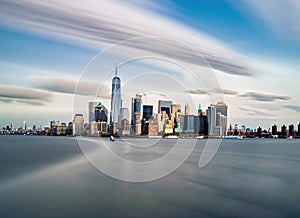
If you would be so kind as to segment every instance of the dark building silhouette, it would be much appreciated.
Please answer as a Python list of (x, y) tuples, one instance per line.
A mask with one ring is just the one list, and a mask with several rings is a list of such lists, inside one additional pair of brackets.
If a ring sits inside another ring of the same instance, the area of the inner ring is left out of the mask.
[(292, 124), (290, 125), (289, 126), (289, 136), (294, 136), (295, 132), (294, 129), (294, 125)]
[(143, 105), (143, 111), (142, 124), (141, 122), (142, 126), (142, 134), (144, 135), (148, 135), (149, 123), (149, 121), (153, 114), (153, 106), (151, 105)]
[(281, 128), (280, 136), (283, 137), (287, 137), (287, 128), (284, 124)]
[(299, 121), (298, 128), (298, 134), (296, 135), (300, 136), (300, 123)]
[(153, 106), (151, 105), (143, 105), (143, 117), (141, 117), (147, 121), (152, 117), (153, 113)]
[(67, 133), (66, 131), (67, 135), (71, 136), (69, 135), (73, 135), (73, 122), (69, 122), (67, 128)]
[(202, 112), (199, 117), (199, 130), (198, 134), (203, 135), (208, 135), (208, 119), (206, 115), (205, 114), (204, 116)]
[(272, 135), (276, 135), (278, 134), (277, 130), (278, 132), (277, 127), (277, 126), (275, 123), (272, 127)]
[(107, 114), (108, 112), (105, 106), (101, 103), (99, 103), (95, 108), (95, 120), (96, 122), (100, 121), (100, 122), (104, 121), (107, 122)]
[(257, 135), (260, 139), (262, 136), (262, 128), (260, 127), (258, 127), (257, 131)]

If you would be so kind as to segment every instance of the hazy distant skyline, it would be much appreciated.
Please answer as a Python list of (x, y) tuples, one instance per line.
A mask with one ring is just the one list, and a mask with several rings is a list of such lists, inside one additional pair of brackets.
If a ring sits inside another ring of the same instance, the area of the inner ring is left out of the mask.
[[(265, 1), (248, 0), (238, 1), (186, 1), (180, 0), (168, 1), (148, 0), (112, 1), (76, 1), (0, 0), (0, 36), (1, 40), (0, 61), (1, 76), (0, 89), (0, 127), (14, 122), (16, 127), (21, 126), (23, 120), (27, 120), (29, 126), (36, 124), (48, 125), (50, 120), (58, 120), (67, 122), (73, 119), (73, 92), (87, 64), (98, 54), (112, 44), (135, 37), (150, 36), (159, 36), (182, 42), (195, 49), (205, 57), (217, 78), (221, 90), (205, 90), (209, 92), (224, 92), (224, 100), (229, 106), (229, 123), (249, 126), (255, 129), (259, 124), (264, 128), (268, 128), (275, 123), (279, 126), (283, 124), (297, 124), (300, 120), (299, 80), (300, 34), (300, 3), (296, 1), (269, 0)], [(150, 40), (148, 45), (128, 44), (122, 53), (114, 53), (114, 59), (126, 58), (127, 53), (140, 49), (195, 65), (199, 65), (199, 60), (191, 57), (184, 47), (165, 43), (159, 47), (153, 47)], [(157, 61), (147, 61), (143, 66), (125, 65), (120, 68), (120, 78), (129, 88), (130, 76), (137, 77), (143, 70), (173, 76), (181, 71), (168, 64)], [(183, 94), (199, 97), (199, 103), (206, 109), (208, 103), (202, 99), (203, 89), (185, 89)], [(109, 77), (99, 98), (109, 108), (110, 85), (111, 79)], [(97, 81), (86, 81), (86, 88), (81, 94), (85, 96), (94, 95), (97, 88)], [(133, 93), (128, 91), (128, 97), (122, 89), (124, 103), (127, 108)], [(135, 92), (144, 91), (142, 87), (148, 85), (142, 79)], [(147, 100), (150, 104), (154, 101), (151, 97), (152, 93), (148, 92), (149, 96)], [(166, 83), (171, 92), (175, 88)], [(192, 114), (196, 112), (196, 107), (191, 109)], [(87, 115), (88, 104), (85, 111), (81, 112)], [(177, 102), (183, 106), (186, 102)]]

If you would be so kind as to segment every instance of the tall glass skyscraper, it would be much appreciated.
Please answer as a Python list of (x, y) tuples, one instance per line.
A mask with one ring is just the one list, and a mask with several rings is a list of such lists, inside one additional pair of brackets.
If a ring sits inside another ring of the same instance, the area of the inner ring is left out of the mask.
[(132, 108), (131, 113), (132, 113), (131, 117), (131, 121), (132, 125), (134, 131), (136, 131), (136, 126), (137, 122), (139, 125), (141, 113), (142, 96), (142, 95), (137, 93), (135, 98), (132, 98), (132, 103), (131, 110)]
[[(222, 116), (221, 117), (222, 122), (220, 123), (217, 122), (217, 126), (221, 126), (222, 128), (222, 135), (227, 135), (228, 127), (227, 128), (228, 124), (228, 105), (226, 103), (222, 102), (218, 102), (218, 103), (214, 105), (216, 109), (216, 114), (221, 113)], [(218, 119), (217, 120), (218, 122)]]
[(143, 105), (143, 119), (147, 120), (147, 121), (152, 117), (153, 113), (153, 105)]
[(89, 108), (89, 123), (93, 122), (94, 120), (95, 122), (95, 108), (98, 104), (98, 102), (89, 102), (88, 106)]
[(216, 107), (213, 105), (212, 105), (208, 107), (208, 134), (211, 135), (215, 135), (216, 123)]
[(114, 122), (118, 122), (118, 118), (122, 107), (121, 96), (121, 81), (119, 77), (117, 75), (117, 68), (116, 66), (115, 72), (115, 76), (112, 80), (112, 86), (111, 103), (111, 107), (110, 120), (110, 124), (113, 124)]

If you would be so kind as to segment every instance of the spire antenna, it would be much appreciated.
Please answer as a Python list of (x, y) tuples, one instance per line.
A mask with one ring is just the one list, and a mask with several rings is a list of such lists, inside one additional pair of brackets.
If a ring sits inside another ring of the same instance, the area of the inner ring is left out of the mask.
[(116, 61), (115, 70), (115, 77), (117, 77), (117, 70), (118, 66)]

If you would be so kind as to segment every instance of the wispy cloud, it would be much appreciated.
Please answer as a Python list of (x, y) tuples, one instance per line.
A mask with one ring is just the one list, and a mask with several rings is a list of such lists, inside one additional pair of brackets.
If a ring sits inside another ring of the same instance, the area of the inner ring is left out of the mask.
[(272, 116), (275, 115), (271, 113), (264, 110), (257, 109), (253, 108), (243, 107), (239, 107), (239, 109), (248, 115), (252, 116), (256, 115), (254, 116)]
[(15, 102), (24, 103), (32, 105), (42, 105), (47, 102), (51, 100), (50, 99), (52, 95), (51, 93), (42, 91), (35, 89), (23, 87), (0, 85), (0, 101), (3, 102), (8, 103)]
[(284, 107), (288, 109), (292, 110), (296, 112), (300, 112), (300, 106), (296, 105), (285, 105)]
[(211, 95), (213, 93), (221, 94), (226, 95), (238, 95), (239, 93), (237, 91), (229, 89), (215, 89), (211, 90), (199, 89), (190, 89), (192, 90), (187, 90), (184, 92), (197, 95)]
[(282, 36), (287, 37), (296, 41), (300, 43), (300, 12), (299, 14), (300, 8), (300, 1), (294, 0), (287, 0), (283, 1), (279, 0), (266, 0), (262, 1), (258, 0), (244, 0), (253, 10), (254, 12), (258, 14), (267, 25), (278, 34)]
[(193, 89), (191, 90), (185, 90), (186, 94), (187, 93), (198, 95), (208, 95), (211, 93), (209, 91), (202, 89)]
[(77, 81), (70, 79), (53, 78), (45, 77), (38, 77), (36, 78), (37, 84), (37, 88), (44, 90), (61, 93), (68, 94), (91, 96), (100, 97), (106, 99), (110, 99), (110, 90), (107, 85), (103, 84), (103, 85), (93, 82), (80, 82), (77, 87)]
[(179, 59), (189, 63), (207, 66), (211, 66), (215, 69), (228, 73), (238, 75), (252, 75), (248, 69), (244, 57), (230, 48), (227, 44), (203, 33), (196, 31), (188, 26), (171, 19), (163, 16), (121, 1), (100, 1), (92, 0), (87, 3), (78, 0), (70, 1), (10, 0), (2, 0), (0, 3), (0, 21), (4, 25), (8, 23), (22, 29), (49, 36), (59, 37), (76, 43), (80, 42), (98, 49), (106, 47), (109, 44), (135, 37), (149, 36), (162, 36), (182, 42), (187, 43), (194, 48), (209, 62), (201, 61), (190, 53), (185, 47), (171, 41), (168, 43), (162, 43), (161, 46), (153, 46), (150, 39), (145, 43), (137, 44), (127, 43), (128, 48), (132, 48), (149, 51), (155, 54), (163, 54), (173, 59)]
[(10, 103), (14, 101), (14, 99), (10, 98), (4, 98), (6, 97), (2, 98), (4, 97), (0, 97), (0, 102), (6, 103)]
[(216, 89), (212, 90), (212, 92), (217, 93), (223, 94), (226, 95), (236, 95), (240, 94), (236, 91), (231, 89)]
[(287, 96), (274, 95), (270, 94), (259, 93), (253, 92), (249, 92), (239, 95), (241, 97), (245, 97), (249, 98), (253, 100), (259, 101), (270, 102), (277, 100), (288, 100), (291, 98)]

